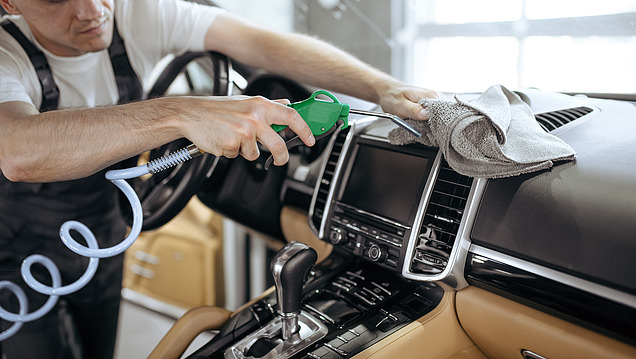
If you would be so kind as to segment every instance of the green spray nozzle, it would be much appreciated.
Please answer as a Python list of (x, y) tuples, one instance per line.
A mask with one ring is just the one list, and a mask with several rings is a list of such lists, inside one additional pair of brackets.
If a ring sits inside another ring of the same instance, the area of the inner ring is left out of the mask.
[[(325, 133), (335, 125), (339, 119), (343, 120), (344, 125), (340, 128), (345, 129), (348, 125), (348, 118), (350, 107), (348, 104), (340, 103), (338, 99), (332, 94), (324, 90), (317, 90), (307, 99), (302, 101), (289, 104), (288, 105), (297, 111), (309, 126), (314, 136), (321, 135)], [(287, 127), (287, 125), (278, 125), (274, 124), (270, 126), (277, 132)], [(329, 101), (317, 98), (318, 95), (323, 95), (334, 101)]]

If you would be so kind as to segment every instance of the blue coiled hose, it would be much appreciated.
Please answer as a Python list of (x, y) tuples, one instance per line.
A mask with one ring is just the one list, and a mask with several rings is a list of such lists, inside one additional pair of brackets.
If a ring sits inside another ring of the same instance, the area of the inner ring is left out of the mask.
[[(60, 238), (67, 248), (80, 255), (90, 258), (86, 271), (79, 279), (69, 285), (62, 285), (60, 271), (50, 258), (37, 254), (31, 255), (24, 260), (21, 267), (21, 275), (28, 286), (37, 292), (49, 296), (45, 304), (34, 312), (28, 313), (28, 302), (25, 292), (15, 283), (8, 281), (0, 281), (0, 290), (5, 289), (10, 290), (18, 299), (19, 313), (11, 313), (0, 306), (0, 318), (15, 324), (0, 334), (0, 342), (9, 338), (13, 335), (22, 327), (23, 323), (39, 319), (48, 313), (56, 304), (59, 296), (71, 294), (81, 289), (93, 278), (99, 263), (99, 258), (106, 258), (115, 256), (122, 253), (134, 243), (141, 231), (143, 220), (142, 206), (136, 193), (126, 180), (149, 174), (154, 174), (177, 165), (201, 154), (197, 147), (192, 144), (146, 164), (126, 169), (106, 171), (105, 177), (118, 187), (125, 195), (131, 204), (133, 216), (133, 222), (131, 230), (127, 237), (118, 244), (109, 248), (100, 249), (94, 234), (87, 226), (80, 222), (72, 220), (64, 222), (60, 228)], [(31, 271), (31, 266), (36, 263), (43, 265), (49, 272), (52, 280), (52, 286), (45, 285), (35, 279)], [(71, 237), (70, 231), (78, 232), (87, 243), (88, 247), (80, 244)]]

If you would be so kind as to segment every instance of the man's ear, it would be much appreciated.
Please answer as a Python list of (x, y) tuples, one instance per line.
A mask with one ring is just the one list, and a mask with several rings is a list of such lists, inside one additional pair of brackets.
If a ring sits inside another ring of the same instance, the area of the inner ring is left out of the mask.
[(6, 12), (13, 15), (19, 15), (21, 14), (20, 10), (16, 7), (13, 0), (0, 0), (0, 3)]

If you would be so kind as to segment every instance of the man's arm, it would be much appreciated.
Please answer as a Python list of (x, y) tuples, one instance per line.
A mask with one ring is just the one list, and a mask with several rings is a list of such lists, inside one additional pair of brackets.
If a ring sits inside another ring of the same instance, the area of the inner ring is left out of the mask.
[(269, 127), (272, 123), (288, 125), (307, 145), (313, 145), (314, 141), (311, 131), (296, 111), (284, 105), (282, 101), (270, 101), (260, 97), (167, 97), (115, 106), (85, 109), (61, 110), (40, 113), (29, 103), (14, 101), (0, 104), (0, 168), (5, 176), (11, 181), (42, 182), (74, 179), (84, 177), (119, 161), (182, 137), (188, 138), (203, 151), (219, 156), (234, 157), (241, 155), (249, 160), (255, 160), (259, 154), (257, 142), (261, 143), (271, 151), (277, 165), (285, 164), (289, 156), (282, 138)]
[(310, 85), (335, 91), (380, 104), (384, 110), (403, 118), (426, 119), (425, 113), (417, 102), (422, 98), (438, 98), (443, 96), (438, 92), (405, 84), (366, 64), (347, 53), (322, 41), (308, 36), (297, 34), (280, 33), (260, 27), (229, 13), (225, 13), (218, 16), (208, 30), (205, 40), (206, 49), (221, 52), (240, 62), (270, 71)]

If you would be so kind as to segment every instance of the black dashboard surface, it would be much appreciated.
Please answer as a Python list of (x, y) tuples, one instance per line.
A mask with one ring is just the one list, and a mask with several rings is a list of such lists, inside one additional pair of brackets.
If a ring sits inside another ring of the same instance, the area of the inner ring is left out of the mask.
[(471, 240), (475, 244), (624, 291), (636, 294), (636, 261), (634, 257), (636, 250), (636, 106), (625, 102), (585, 100), (593, 112), (563, 127), (556, 134), (577, 151), (576, 161), (558, 164), (550, 170), (516, 177), (488, 181), (479, 207), (471, 234)]

